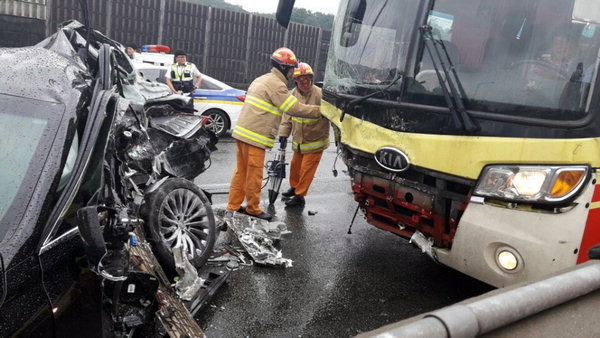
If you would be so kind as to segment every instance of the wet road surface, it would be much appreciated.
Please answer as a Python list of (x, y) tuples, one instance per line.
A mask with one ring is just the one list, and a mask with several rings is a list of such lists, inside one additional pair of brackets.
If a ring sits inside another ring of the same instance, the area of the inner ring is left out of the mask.
[[(334, 177), (331, 171), (336, 149), (333, 143), (325, 153), (303, 208), (286, 210), (280, 199), (268, 210), (265, 202), (262, 208), (273, 212), (293, 232), (279, 243), (284, 257), (293, 260), (293, 267), (285, 269), (253, 266), (241, 268), (233, 273), (227, 284), (218, 291), (210, 306), (200, 313), (197, 318), (208, 337), (348, 337), (428, 311), (436, 309), (491, 290), (489, 286), (444, 266), (437, 264), (406, 240), (368, 224), (359, 210), (350, 235), (346, 233), (357, 205), (351, 194), (349, 177), (342, 171), (346, 169), (340, 158), (337, 162), (338, 178)], [(223, 138), (218, 145), (219, 151), (212, 154), (212, 166), (195, 181), (202, 187), (214, 193), (213, 200), (215, 207), (225, 207), (229, 180), (235, 165), (235, 144), (231, 138)], [(282, 184), (281, 191), (285, 191), (289, 186), (287, 181)], [(266, 158), (270, 159), (273, 153), (267, 152)], [(266, 188), (262, 200), (267, 201)], [(221, 233), (220, 242), (227, 238)], [(288, 163), (292, 154), (287, 152)], [(317, 213), (311, 216), (308, 211)]]

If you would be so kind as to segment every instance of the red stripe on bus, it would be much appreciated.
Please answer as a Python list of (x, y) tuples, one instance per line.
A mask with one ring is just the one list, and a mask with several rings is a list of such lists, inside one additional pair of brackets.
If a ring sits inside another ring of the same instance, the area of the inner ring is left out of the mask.
[[(578, 255), (577, 264), (585, 262), (589, 260), (588, 253), (589, 249), (600, 243), (600, 208), (595, 208), (589, 210), (588, 216)], [(600, 185), (596, 185), (592, 200), (593, 201), (598, 201), (600, 198)]]
[(594, 186), (596, 187), (592, 198), (592, 202), (595, 202), (600, 201), (600, 190), (599, 185)]

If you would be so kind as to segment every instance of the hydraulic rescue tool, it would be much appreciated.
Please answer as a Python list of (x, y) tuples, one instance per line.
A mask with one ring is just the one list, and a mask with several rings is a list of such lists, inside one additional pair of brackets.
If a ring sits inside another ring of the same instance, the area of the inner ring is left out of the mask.
[(277, 151), (275, 155), (273, 160), (267, 163), (268, 167), (267, 171), (269, 180), (268, 185), (269, 203), (272, 204), (276, 201), (280, 188), (282, 182), (285, 177), (286, 168), (285, 157), (285, 150), (287, 146), (287, 137), (280, 137), (279, 139), (280, 147)]

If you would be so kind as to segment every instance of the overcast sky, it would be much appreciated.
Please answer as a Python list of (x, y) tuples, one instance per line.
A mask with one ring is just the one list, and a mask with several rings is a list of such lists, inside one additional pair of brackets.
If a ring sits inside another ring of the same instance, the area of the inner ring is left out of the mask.
[[(243, 9), (251, 12), (268, 13), (272, 13), (276, 12), (277, 6), (279, 0), (224, 0), (227, 2), (232, 4), (241, 5)], [(295, 7), (299, 7), (316, 12), (320, 12), (328, 14), (335, 14), (338, 8), (339, 0), (296, 0)]]

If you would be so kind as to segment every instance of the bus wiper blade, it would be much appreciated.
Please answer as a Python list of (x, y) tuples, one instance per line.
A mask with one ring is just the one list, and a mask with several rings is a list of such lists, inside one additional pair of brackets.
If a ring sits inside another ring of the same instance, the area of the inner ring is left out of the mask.
[[(459, 79), (443, 41), (434, 39), (432, 32), (432, 27), (428, 25), (422, 25), (419, 30), (424, 40), (425, 47), (430, 57), (442, 91), (446, 102), (451, 113), (454, 124), (457, 129), (465, 129), (467, 132), (472, 133), (479, 130), (479, 127), (472, 121), (465, 108), (462, 100), (467, 98), (463, 87)], [(436, 44), (440, 44), (445, 54), (447, 61), (452, 69), (455, 80), (460, 90), (460, 95), (451, 77), (449, 71)], [(440, 68), (444, 72), (444, 77), (441, 76)], [(440, 66), (438, 69), (437, 62), (439, 62)], [(431, 42), (432, 48), (428, 42)]]
[(345, 107), (342, 111), (340, 117), (340, 122), (343, 121), (347, 110), (351, 109), (356, 106), (370, 98), (383, 93), (390, 88), (396, 83), (403, 77), (403, 73), (399, 72), (395, 78), (384, 88), (361, 97), (356, 98), (348, 102)]

